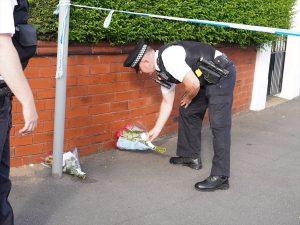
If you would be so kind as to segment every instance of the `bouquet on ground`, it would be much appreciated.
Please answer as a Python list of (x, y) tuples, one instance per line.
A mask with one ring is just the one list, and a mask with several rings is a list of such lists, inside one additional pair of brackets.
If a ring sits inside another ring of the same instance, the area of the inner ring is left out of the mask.
[(63, 154), (63, 172), (80, 178), (83, 179), (87, 178), (86, 177), (86, 173), (82, 171), (79, 160), (79, 157), (78, 152), (76, 147), (74, 150)]
[(117, 142), (117, 148), (124, 150), (141, 150), (139, 151), (152, 150), (160, 153), (164, 153), (166, 150), (166, 148), (154, 145), (148, 138), (148, 133), (144, 127), (140, 124), (134, 124), (132, 125), (127, 125), (122, 129), (118, 131), (116, 135), (118, 139)]
[[(69, 151), (63, 154), (63, 172), (68, 174), (71, 175), (84, 179), (86, 178), (86, 173), (81, 170), (81, 166), (80, 165), (78, 152), (77, 148), (76, 148), (71, 151)], [(44, 159), (42, 164), (49, 167), (52, 167), (53, 162), (53, 158), (52, 154), (48, 154)]]

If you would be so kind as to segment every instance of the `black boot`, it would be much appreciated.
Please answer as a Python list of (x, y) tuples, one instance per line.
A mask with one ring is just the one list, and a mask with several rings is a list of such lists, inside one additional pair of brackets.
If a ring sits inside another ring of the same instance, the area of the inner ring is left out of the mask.
[(199, 158), (194, 159), (194, 158), (187, 157), (183, 157), (179, 156), (180, 157), (172, 157), (170, 158), (170, 162), (171, 164), (187, 166), (193, 169), (194, 169), (198, 170), (202, 168), (201, 162)]
[(225, 190), (229, 188), (229, 181), (228, 177), (224, 176), (213, 176), (211, 175), (206, 179), (202, 181), (195, 184), (195, 186), (196, 190), (201, 191), (214, 191), (219, 189), (221, 190)]

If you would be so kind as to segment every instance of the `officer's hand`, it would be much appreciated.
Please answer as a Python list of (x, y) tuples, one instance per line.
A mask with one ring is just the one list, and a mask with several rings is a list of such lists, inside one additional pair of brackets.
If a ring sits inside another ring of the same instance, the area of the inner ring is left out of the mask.
[(23, 106), (23, 116), (25, 124), (24, 127), (18, 132), (22, 135), (26, 135), (32, 132), (36, 128), (37, 124), (38, 115), (36, 109), (34, 102), (28, 104)]
[(148, 136), (149, 140), (152, 141), (157, 137), (158, 137), (159, 134), (161, 130), (159, 130), (155, 128), (153, 128), (153, 129), (149, 131)]
[(187, 108), (191, 102), (192, 100), (189, 96), (185, 95), (182, 97), (182, 99), (180, 103), (182, 107)]

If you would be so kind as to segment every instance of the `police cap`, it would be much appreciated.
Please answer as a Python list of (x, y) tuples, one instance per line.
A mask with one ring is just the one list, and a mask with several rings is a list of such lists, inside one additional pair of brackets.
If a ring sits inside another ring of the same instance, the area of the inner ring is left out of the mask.
[(140, 40), (135, 48), (128, 56), (124, 63), (124, 66), (127, 67), (131, 67), (136, 69), (137, 71), (139, 67), (139, 64), (145, 53), (148, 45), (145, 40)]

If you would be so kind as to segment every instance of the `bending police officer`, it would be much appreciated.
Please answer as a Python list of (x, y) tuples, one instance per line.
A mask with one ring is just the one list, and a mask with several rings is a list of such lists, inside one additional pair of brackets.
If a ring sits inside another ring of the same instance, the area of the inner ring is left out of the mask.
[(180, 102), (179, 115), (178, 138), (176, 157), (170, 157), (171, 164), (188, 166), (193, 169), (202, 169), (201, 154), (201, 135), (202, 123), (207, 107), (208, 109), (210, 125), (213, 136), (213, 142), (214, 154), (210, 176), (206, 179), (195, 184), (195, 188), (200, 191), (210, 191), (229, 188), (230, 164), (231, 124), (231, 114), (236, 72), (234, 63), (228, 59), (226, 55), (209, 45), (203, 43), (191, 41), (180, 41), (164, 45), (156, 51), (151, 48), (146, 42), (140, 41), (132, 53), (127, 58), (124, 63), (124, 67), (131, 67), (150, 76), (156, 74), (158, 78), (151, 78), (161, 85), (161, 91), (163, 97), (158, 118), (154, 127), (149, 133), (150, 140), (154, 140), (159, 134), (166, 123), (171, 113), (175, 96), (175, 88), (176, 84), (182, 83), (185, 89), (185, 93)]

